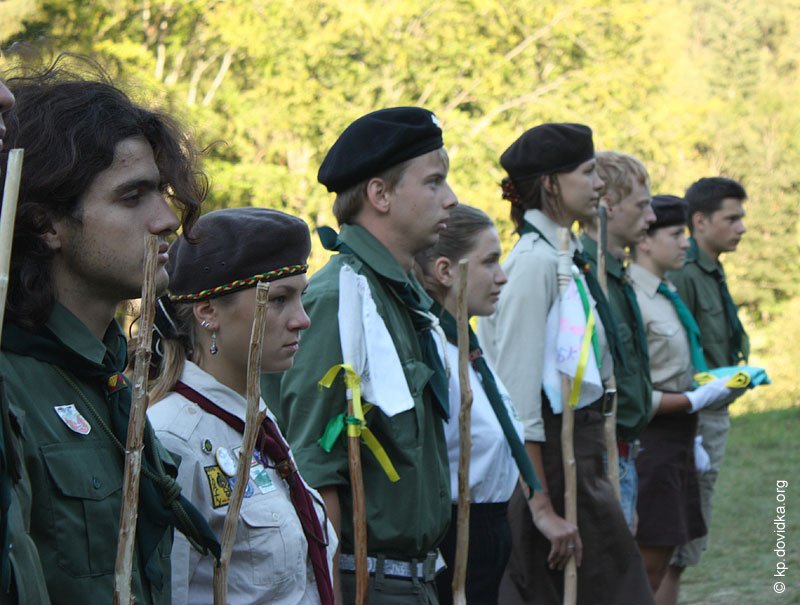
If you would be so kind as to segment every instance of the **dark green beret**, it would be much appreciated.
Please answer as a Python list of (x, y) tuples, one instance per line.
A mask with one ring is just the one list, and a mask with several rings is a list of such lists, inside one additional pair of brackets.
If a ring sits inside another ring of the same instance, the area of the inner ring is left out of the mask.
[(652, 197), (651, 204), (656, 218), (655, 222), (649, 226), (648, 230), (649, 234), (658, 229), (687, 224), (688, 214), (688, 203), (683, 199), (679, 197), (671, 195), (656, 195)]
[(346, 128), (331, 148), (323, 161), (318, 173), (318, 180), (331, 192), (340, 193), (398, 164), (443, 147), (442, 131), (438, 119), (431, 111), (418, 107), (398, 107), (379, 110), (358, 118)]
[(571, 123), (546, 123), (527, 130), (501, 155), (500, 162), (514, 182), (523, 183), (544, 175), (571, 171), (582, 163), (592, 159), (595, 155), (591, 129), (586, 125)]
[(310, 250), (310, 234), (306, 223), (301, 219), (277, 210), (249, 207), (225, 209), (211, 212), (200, 217), (190, 233), (194, 241), (190, 242), (182, 235), (170, 246), (167, 268), (170, 277), (169, 298), (175, 302), (197, 301), (222, 296), (244, 288), (255, 287), (259, 281), (271, 281), (307, 271), (307, 260)]

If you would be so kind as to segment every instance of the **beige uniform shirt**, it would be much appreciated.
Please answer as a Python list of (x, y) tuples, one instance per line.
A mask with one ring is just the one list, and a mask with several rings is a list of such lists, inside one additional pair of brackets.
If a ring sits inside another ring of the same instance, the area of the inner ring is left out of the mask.
[[(661, 279), (636, 263), (632, 263), (629, 268), (629, 276), (636, 294), (647, 336), (653, 392), (653, 415), (658, 408), (664, 392), (684, 392), (693, 388), (693, 369), (687, 333), (671, 301), (665, 296), (657, 292)], [(668, 287), (675, 292), (675, 287), (670, 281), (664, 280)]]
[[(495, 313), (478, 321), (478, 335), (482, 348), (506, 387), (517, 410), (523, 426), (525, 440), (543, 442), (545, 438), (541, 409), (542, 401), (542, 379), (545, 349), (545, 330), (548, 312), (558, 297), (558, 251), (557, 224), (539, 210), (527, 210), (524, 219), (538, 229), (544, 237), (536, 233), (525, 233), (519, 240), (502, 266), (509, 279), (502, 291)], [(613, 372), (613, 363), (599, 316), (594, 310), (601, 353), (601, 378), (606, 381)], [(572, 234), (570, 244), (570, 254), (581, 247), (579, 241)]]

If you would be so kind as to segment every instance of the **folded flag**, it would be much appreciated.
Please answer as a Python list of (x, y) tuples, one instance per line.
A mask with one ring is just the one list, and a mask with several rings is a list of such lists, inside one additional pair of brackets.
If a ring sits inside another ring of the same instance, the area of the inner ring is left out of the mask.
[(728, 366), (711, 369), (709, 371), (696, 374), (694, 377), (698, 385), (703, 385), (716, 379), (721, 378), (728, 378), (726, 386), (733, 389), (749, 388), (751, 389), (763, 384), (771, 384), (771, 380), (768, 376), (765, 368), (746, 365), (739, 366)]

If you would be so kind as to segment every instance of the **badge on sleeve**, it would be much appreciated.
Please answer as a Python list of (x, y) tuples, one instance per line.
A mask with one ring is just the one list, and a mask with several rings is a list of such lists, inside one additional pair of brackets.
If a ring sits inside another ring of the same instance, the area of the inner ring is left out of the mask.
[(83, 435), (87, 435), (91, 432), (91, 427), (87, 420), (80, 414), (74, 404), (68, 404), (70, 405), (54, 406), (55, 411), (68, 428), (77, 433)]

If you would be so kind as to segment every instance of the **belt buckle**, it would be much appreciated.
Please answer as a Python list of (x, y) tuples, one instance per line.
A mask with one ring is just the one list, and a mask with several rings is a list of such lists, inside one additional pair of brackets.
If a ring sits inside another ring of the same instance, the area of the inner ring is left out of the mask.
[(641, 450), (641, 443), (639, 439), (635, 439), (630, 445), (630, 452), (629, 459), (635, 460), (639, 454)]
[(607, 417), (612, 415), (614, 397), (616, 396), (617, 392), (616, 388), (605, 389), (602, 399), (601, 408), (602, 415)]

